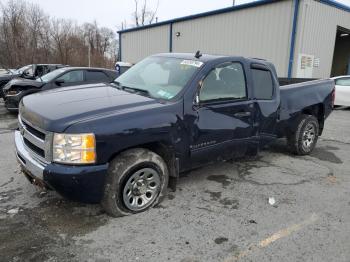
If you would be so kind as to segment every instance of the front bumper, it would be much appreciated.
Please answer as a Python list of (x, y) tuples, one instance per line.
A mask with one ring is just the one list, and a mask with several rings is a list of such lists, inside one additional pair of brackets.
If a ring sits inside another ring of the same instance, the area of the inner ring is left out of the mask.
[(49, 163), (44, 163), (34, 158), (30, 152), (26, 147), (19, 131), (15, 131), (15, 143), (17, 159), (27, 177), (32, 183), (44, 185), (55, 190), (64, 197), (76, 201), (87, 203), (99, 203), (102, 199), (104, 191), (105, 182), (108, 166), (109, 164), (89, 166), (72, 166)]

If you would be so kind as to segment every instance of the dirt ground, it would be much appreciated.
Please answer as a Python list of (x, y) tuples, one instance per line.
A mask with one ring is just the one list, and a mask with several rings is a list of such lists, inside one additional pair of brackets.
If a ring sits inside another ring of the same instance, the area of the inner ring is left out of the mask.
[(184, 262), (209, 261), (350, 261), (350, 110), (344, 109), (335, 110), (326, 123), (324, 135), (320, 139), (317, 147), (311, 156), (299, 157), (289, 154), (282, 139), (260, 153), (257, 159), (242, 159), (235, 161), (220, 163), (184, 174), (180, 179), (177, 191), (169, 193), (168, 197), (157, 207), (141, 214), (120, 218), (111, 218), (104, 214), (98, 205), (86, 205), (67, 201), (54, 192), (43, 192), (30, 184), (21, 173), (14, 155), (13, 132), (17, 124), (16, 115), (8, 115), (0, 102), (0, 261), (180, 261)]

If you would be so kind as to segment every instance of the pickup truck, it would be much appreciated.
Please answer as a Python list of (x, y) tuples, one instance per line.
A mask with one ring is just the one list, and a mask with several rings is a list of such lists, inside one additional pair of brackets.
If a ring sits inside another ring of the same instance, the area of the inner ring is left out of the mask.
[(110, 84), (96, 84), (87, 88), (80, 86), (47, 91), (25, 97), (20, 103), (19, 114), (19, 131), (14, 132), (17, 158), (25, 175), (32, 183), (53, 189), (69, 199), (92, 203), (101, 203), (106, 212), (113, 216), (122, 216), (141, 212), (156, 205), (164, 196), (169, 185), (175, 186), (180, 173), (217, 161), (227, 160), (246, 155), (255, 156), (262, 147), (278, 138), (286, 137), (288, 146), (293, 153), (299, 155), (310, 154), (323, 130), (325, 121), (333, 109), (334, 98), (334, 80), (319, 80), (289, 85), (280, 89), (274, 65), (264, 60), (238, 57), (203, 55), (198, 52), (195, 54), (160, 54), (149, 57), (134, 66)]

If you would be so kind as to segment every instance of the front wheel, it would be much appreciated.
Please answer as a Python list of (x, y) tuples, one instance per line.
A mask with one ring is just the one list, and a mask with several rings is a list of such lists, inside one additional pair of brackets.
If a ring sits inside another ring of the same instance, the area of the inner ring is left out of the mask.
[(108, 171), (104, 195), (102, 205), (105, 211), (112, 216), (116, 217), (128, 215), (142, 212), (158, 204), (161, 198), (165, 195), (168, 183), (169, 175), (168, 169), (163, 159), (155, 153), (146, 149), (133, 149), (123, 152), (112, 161)]
[(307, 155), (311, 153), (315, 147), (318, 139), (319, 131), (319, 125), (318, 121), (314, 116), (308, 115), (303, 115), (298, 119), (297, 128), (294, 133), (291, 134), (287, 137), (288, 145), (292, 153), (299, 155)]

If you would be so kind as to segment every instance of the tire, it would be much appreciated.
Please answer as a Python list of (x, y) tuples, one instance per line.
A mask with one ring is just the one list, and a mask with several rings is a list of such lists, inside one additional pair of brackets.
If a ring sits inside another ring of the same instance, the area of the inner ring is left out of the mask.
[(303, 115), (297, 119), (297, 128), (294, 133), (290, 134), (287, 138), (288, 146), (292, 153), (299, 155), (307, 155), (311, 153), (315, 147), (317, 143), (319, 132), (319, 125), (318, 121), (314, 116), (310, 115)]
[(167, 165), (161, 157), (155, 153), (146, 149), (137, 148), (128, 150), (120, 154), (111, 163), (107, 175), (104, 196), (101, 204), (104, 210), (110, 215), (114, 217), (119, 217), (142, 212), (158, 204), (166, 194), (169, 178), (169, 173)]

